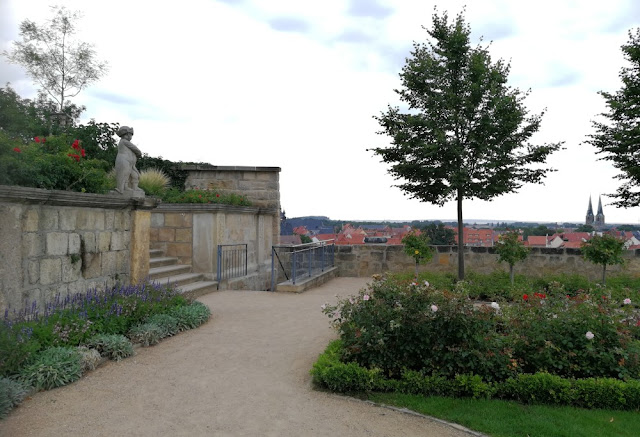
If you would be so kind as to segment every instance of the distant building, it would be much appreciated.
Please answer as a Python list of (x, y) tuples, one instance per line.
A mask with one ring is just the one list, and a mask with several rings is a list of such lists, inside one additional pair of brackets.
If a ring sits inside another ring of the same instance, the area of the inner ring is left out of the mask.
[(597, 213), (594, 217), (591, 198), (590, 196), (589, 201), (588, 208), (585, 222), (586, 225), (590, 225), (597, 229), (602, 228), (605, 224), (605, 218), (602, 207), (601, 196), (599, 196), (599, 201)]

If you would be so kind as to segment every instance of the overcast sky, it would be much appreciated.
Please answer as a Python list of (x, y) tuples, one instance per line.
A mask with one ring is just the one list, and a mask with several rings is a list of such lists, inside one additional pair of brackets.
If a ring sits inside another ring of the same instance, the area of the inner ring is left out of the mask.
[[(78, 38), (94, 44), (99, 58), (109, 61), (109, 74), (72, 100), (87, 107), (82, 121), (114, 122), (135, 127), (134, 143), (145, 153), (177, 161), (204, 161), (215, 165), (280, 167), (281, 205), (289, 217), (320, 215), (342, 220), (455, 220), (455, 201), (440, 207), (408, 198), (398, 189), (381, 160), (366, 149), (389, 144), (373, 117), (399, 101), (392, 89), (400, 87), (399, 74), (414, 41), (425, 42), (434, 6), (453, 17), (464, 8), (464, 1), (366, 0), (328, 0), (315, 3), (297, 0), (184, 0), (180, 2), (141, 0), (80, 1), (0, 0), (0, 52), (11, 47), (11, 41), (18, 39), (19, 24), (24, 18), (43, 23), (50, 15), (49, 5), (60, 4), (83, 12)], [(526, 2), (502, 0), (468, 0), (465, 17), (471, 27), (474, 46), (483, 37), (494, 60), (501, 58), (511, 62), (509, 84), (531, 93), (524, 103), (531, 112), (546, 110), (535, 143), (565, 141), (565, 149), (554, 154), (548, 161), (556, 170), (540, 185), (525, 185), (519, 192), (498, 197), (492, 201), (464, 200), (464, 220), (481, 219), (556, 222), (584, 222), (590, 195), (596, 208), (601, 193), (607, 223), (640, 223), (640, 208), (615, 209), (604, 194), (615, 192), (619, 184), (611, 164), (599, 160), (592, 147), (583, 143), (592, 130), (591, 123), (606, 108), (598, 90), (614, 91), (620, 88), (619, 71), (625, 64), (619, 47), (628, 41), (628, 30), (640, 27), (640, 2), (636, 0), (565, 0)], [(37, 90), (20, 66), (10, 65), (0, 56), (0, 85), (10, 82), (22, 97), (34, 98)]]

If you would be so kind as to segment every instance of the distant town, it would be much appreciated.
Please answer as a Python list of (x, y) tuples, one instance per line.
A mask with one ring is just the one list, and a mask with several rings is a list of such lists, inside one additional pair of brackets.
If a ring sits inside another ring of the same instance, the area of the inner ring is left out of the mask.
[[(390, 221), (386, 222), (372, 221), (354, 221), (332, 220), (327, 217), (316, 216), (289, 218), (282, 211), (281, 220), (280, 244), (299, 244), (331, 240), (337, 245), (376, 244), (399, 245), (406, 234), (410, 232), (427, 232), (433, 245), (453, 245), (458, 243), (457, 221), (426, 220), (422, 221)], [(626, 224), (606, 225), (601, 199), (594, 215), (591, 199), (590, 198), (584, 223), (552, 223), (488, 221), (484, 223), (465, 223), (463, 230), (463, 242), (464, 246), (493, 247), (503, 232), (515, 230), (519, 232), (523, 244), (530, 247), (565, 248), (579, 248), (594, 235), (611, 234), (624, 241), (624, 247), (629, 250), (640, 249), (640, 226)]]

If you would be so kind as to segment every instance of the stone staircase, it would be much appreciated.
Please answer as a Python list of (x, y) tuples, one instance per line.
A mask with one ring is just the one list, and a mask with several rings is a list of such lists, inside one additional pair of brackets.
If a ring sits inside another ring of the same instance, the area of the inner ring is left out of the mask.
[(192, 273), (192, 265), (182, 265), (178, 264), (178, 258), (174, 257), (167, 257), (161, 249), (150, 249), (149, 280), (162, 284), (175, 284), (181, 293), (191, 298), (196, 298), (203, 295), (217, 290), (218, 282), (205, 279), (204, 275), (200, 273)]

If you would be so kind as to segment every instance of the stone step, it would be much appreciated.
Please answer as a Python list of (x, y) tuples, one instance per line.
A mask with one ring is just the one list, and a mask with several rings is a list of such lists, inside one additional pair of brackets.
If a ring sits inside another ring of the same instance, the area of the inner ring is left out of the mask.
[(149, 277), (151, 280), (155, 280), (166, 277), (173, 276), (185, 273), (190, 273), (191, 269), (191, 265), (169, 265), (165, 266), (155, 267), (149, 269)]
[(184, 295), (190, 298), (194, 299), (203, 295), (208, 294), (214, 291), (217, 291), (218, 281), (198, 281), (200, 282), (195, 282), (178, 287), (178, 290)]
[(152, 249), (148, 252), (150, 253), (150, 258), (155, 258), (164, 256), (164, 251), (161, 249)]
[(149, 262), (150, 268), (154, 268), (163, 266), (174, 265), (178, 263), (178, 258), (174, 257), (157, 257), (153, 258), (150, 258)]
[(203, 280), (203, 275), (200, 273), (185, 273), (161, 278), (155, 281), (156, 282), (163, 285), (170, 284), (180, 286), (191, 283), (196, 282)]

